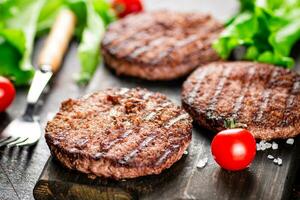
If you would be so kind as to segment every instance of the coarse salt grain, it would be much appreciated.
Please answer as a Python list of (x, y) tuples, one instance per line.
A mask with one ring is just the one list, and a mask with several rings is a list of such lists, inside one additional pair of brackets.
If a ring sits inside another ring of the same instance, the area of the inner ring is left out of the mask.
[(270, 155), (268, 155), (267, 158), (271, 160), (275, 159), (274, 158), (274, 156)]
[(184, 153), (184, 155), (188, 155), (188, 151), (184, 151), (183, 155)]
[(265, 144), (266, 148), (268, 149), (272, 147), (272, 144), (268, 142), (266, 143)]
[(277, 164), (279, 162), (277, 161), (279, 160), (275, 159), (272, 161)]
[(256, 150), (259, 151), (261, 150), (260, 144), (258, 143), (256, 143)]
[(257, 142), (256, 147), (257, 151), (260, 151), (261, 150), (259, 142), (258, 144)]
[(292, 138), (290, 138), (286, 140), (286, 143), (290, 145), (293, 145), (294, 143), (294, 139)]
[(265, 143), (264, 139), (263, 141), (262, 139), (259, 143), (260, 145), (264, 145)]
[(204, 158), (199, 160), (196, 167), (199, 168), (204, 168), (206, 165), (208, 161), (208, 158), (206, 157)]
[(277, 163), (278, 165), (282, 165), (282, 159), (281, 158), (277, 158)]
[(274, 150), (278, 149), (278, 144), (276, 142), (272, 142), (272, 149)]

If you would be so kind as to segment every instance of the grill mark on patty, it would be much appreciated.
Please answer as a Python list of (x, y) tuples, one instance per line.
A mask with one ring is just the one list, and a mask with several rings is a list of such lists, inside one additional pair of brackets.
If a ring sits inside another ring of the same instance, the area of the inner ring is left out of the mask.
[(262, 99), (261, 104), (257, 107), (259, 107), (259, 110), (257, 114), (254, 119), (255, 122), (260, 122), (262, 120), (264, 112), (267, 108), (268, 104), (270, 100), (270, 95), (272, 98), (271, 94), (271, 90), (269, 90), (269, 86), (270, 87), (272, 83), (274, 78), (278, 75), (278, 71), (274, 68), (270, 77), (267, 83), (267, 87), (262, 93)]
[(171, 105), (171, 102), (166, 102), (162, 104), (161, 105), (161, 106), (157, 108), (153, 111), (148, 114), (144, 117), (144, 120), (149, 121), (153, 119), (153, 118), (159, 114), (158, 112), (163, 113), (164, 111), (164, 109), (168, 108), (169, 105)]
[(224, 69), (223, 69), (222, 73), (222, 77), (221, 78), (217, 84), (216, 89), (215, 87), (215, 92), (208, 104), (205, 114), (208, 118), (212, 119), (216, 118), (213, 112), (215, 111), (218, 100), (219, 97), (222, 91), (227, 80), (229, 75), (230, 75), (232, 68), (228, 67)]
[(166, 40), (166, 37), (162, 37), (158, 38), (152, 41), (147, 45), (149, 46), (141, 46), (133, 51), (132, 53), (131, 51), (130, 58), (136, 58), (136, 57), (144, 55), (145, 53), (152, 50), (156, 47), (162, 45), (164, 45), (163, 41)]
[(104, 150), (108, 151), (109, 150), (114, 146), (120, 142), (121, 142), (131, 134), (134, 132), (131, 130), (127, 130), (129, 131), (125, 131), (122, 135), (111, 141), (109, 141), (109, 143), (103, 147), (103, 151)]
[(232, 118), (237, 120), (238, 122), (238, 115), (239, 111), (243, 108), (244, 104), (243, 103), (245, 97), (249, 90), (249, 86), (250, 87), (252, 83), (252, 79), (254, 78), (256, 70), (256, 68), (251, 65), (249, 66), (250, 70), (247, 71), (247, 78), (248, 78), (245, 84), (241, 90), (240, 94), (241, 94), (236, 100), (234, 105), (232, 114)]
[[(150, 135), (145, 138), (145, 139), (141, 141), (139, 146), (136, 148), (132, 150), (128, 153), (125, 154), (121, 160), (120, 158), (120, 164), (126, 164), (136, 157), (140, 151), (145, 150), (145, 149), (150, 142), (152, 142), (152, 140), (156, 139), (157, 135), (150, 134)], [(183, 114), (181, 114), (175, 117), (173, 117), (166, 122), (163, 124), (165, 124), (164, 126), (165, 128), (169, 128), (177, 122), (181, 120), (186, 119), (189, 117), (189, 114), (185, 113)]]
[(188, 45), (193, 43), (198, 39), (201, 37), (197, 37), (194, 35), (192, 35), (187, 38), (179, 41), (173, 44), (172, 46), (168, 47), (163, 51), (157, 52), (158, 51), (154, 52), (159, 55), (157, 55), (155, 60), (154, 58), (151, 62), (151, 64), (155, 65), (155, 64), (159, 63), (174, 51), (178, 49), (179, 48), (183, 48)]
[[(156, 52), (159, 53), (157, 58), (154, 61), (153, 59), (153, 64), (155, 64), (161, 62), (166, 56), (170, 54), (174, 51), (175, 51), (179, 48), (183, 48), (191, 44), (194, 44), (196, 41), (201, 39), (202, 38), (206, 38), (207, 36), (207, 31), (215, 31), (219, 29), (220, 28), (216, 28), (211, 30), (210, 29), (203, 31), (202, 31), (196, 35), (197, 34), (193, 34), (184, 39), (180, 40), (164, 51), (162, 52)], [(207, 24), (208, 23), (204, 23), (203, 26), (205, 27)]]
[(281, 126), (285, 126), (289, 124), (288, 116), (287, 116), (293, 109), (294, 104), (295, 102), (296, 94), (300, 92), (300, 79), (298, 76), (298, 80), (296, 77), (296, 79), (292, 86), (290, 94), (287, 98), (283, 116), (281, 122)]
[[(157, 34), (147, 35), (147, 33), (145, 32), (141, 32), (134, 36), (141, 35), (143, 35), (148, 36), (143, 38), (142, 42), (137, 42), (133, 48), (130, 51), (126, 52), (126, 53), (123, 57), (131, 58), (131, 54), (135, 51), (141, 47), (146, 46), (148, 46), (149, 42), (153, 41), (154, 38), (159, 38), (163, 36), (163, 32), (159, 31), (155, 33)], [(131, 42), (130, 40), (124, 40), (115, 46), (117, 46), (118, 47), (112, 48), (111, 52), (114, 53), (122, 52), (123, 51), (128, 49), (128, 43), (132, 43)]]
[[(116, 144), (123, 141), (123, 140), (133, 132), (134, 131), (131, 130), (127, 131), (122, 135), (114, 140), (110, 141), (109, 144), (105, 149), (108, 151), (110, 149)], [(150, 121), (154, 116), (158, 114), (157, 112), (152, 112), (144, 118), (146, 121)], [(167, 108), (166, 106), (170, 105), (171, 103), (172, 102), (167, 102), (163, 104), (162, 104), (160, 108), (159, 106), (159, 112), (160, 110), (163, 114), (163, 110)], [(146, 93), (149, 94), (147, 98), (148, 98), (153, 94), (151, 93)], [(153, 116), (153, 114), (150, 116), (148, 116), (152, 113), (154, 113), (155, 115)], [(142, 98), (144, 99), (145, 97), (144, 98), (145, 94)]]
[(206, 76), (209, 70), (207, 69), (209, 68), (205, 68), (205, 70), (203, 70), (199, 76), (195, 77), (196, 81), (196, 82), (192, 90), (189, 95), (188, 100), (187, 98), (188, 105), (189, 103), (192, 107), (193, 106), (195, 98), (196, 97), (201, 86), (203, 82), (204, 77)]
[(185, 113), (183, 114), (178, 115), (180, 116), (174, 117), (170, 119), (169, 120), (164, 126), (165, 128), (169, 128), (179, 121), (184, 120), (182, 119), (187, 119), (189, 116), (189, 114)]
[[(115, 46), (119, 43), (118, 42), (121, 42), (125, 40), (125, 41), (133, 38), (137, 32), (141, 32), (144, 31), (145, 28), (147, 28), (147, 26), (142, 26), (133, 30), (132, 31), (129, 35), (128, 32), (124, 37), (120, 38), (120, 33), (114, 33), (114, 35), (113, 36), (109, 35), (109, 37), (105, 37), (103, 41), (103, 45), (108, 46), (112, 45), (112, 43), (115, 42), (117, 42), (113, 44), (113, 46)], [(155, 26), (155, 21), (152, 21), (151, 24)], [(111, 29), (107, 30), (110, 31), (110, 30)]]
[(121, 164), (126, 164), (136, 156), (137, 156), (138, 152), (142, 151), (142, 150), (146, 148), (149, 143), (157, 137), (158, 136), (154, 135), (150, 134), (152, 135), (147, 136), (140, 144), (139, 146), (128, 153), (118, 162)]
[(180, 145), (177, 144), (173, 145), (175, 144), (171, 145), (171, 147), (168, 147), (167, 150), (164, 151), (157, 160), (154, 165), (158, 166), (162, 164), (167, 159), (171, 153), (178, 150), (180, 146)]

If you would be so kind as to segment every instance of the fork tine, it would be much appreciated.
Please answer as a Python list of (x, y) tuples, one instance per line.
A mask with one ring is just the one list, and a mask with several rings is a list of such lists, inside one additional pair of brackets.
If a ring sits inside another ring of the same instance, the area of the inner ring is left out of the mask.
[(5, 141), (11, 138), (12, 137), (5, 137), (1, 139), (0, 140), (0, 144)]
[(15, 141), (8, 144), (7, 147), (10, 148), (15, 146), (20, 143), (24, 142), (29, 139), (27, 138), (19, 138), (19, 139)]
[(11, 137), (9, 139), (4, 141), (1, 143), (0, 142), (0, 147), (2, 147), (9, 144), (10, 143), (15, 141), (19, 139), (19, 137), (15, 138)]
[(16, 144), (16, 146), (21, 147), (26, 146), (30, 146), (35, 144), (38, 140), (34, 141), (31, 141), (28, 139), (23, 142)]

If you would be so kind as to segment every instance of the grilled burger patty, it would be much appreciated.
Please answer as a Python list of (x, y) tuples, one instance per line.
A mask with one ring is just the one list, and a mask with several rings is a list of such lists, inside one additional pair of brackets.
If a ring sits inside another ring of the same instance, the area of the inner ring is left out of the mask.
[(158, 174), (180, 159), (191, 140), (192, 120), (188, 113), (181, 108), (172, 103), (167, 97), (159, 93), (153, 93), (143, 89), (128, 89), (124, 88), (120, 89), (115, 88), (102, 91), (80, 99), (70, 99), (62, 103), (60, 110), (56, 115), (53, 120), (49, 121), (46, 127), (46, 141), (52, 153), (62, 164), (71, 169), (75, 169), (82, 172), (116, 179), (131, 178), (153, 174)]
[(182, 102), (183, 106), (201, 126), (211, 130), (219, 131), (224, 129), (224, 120), (235, 119), (238, 125), (244, 127), (251, 131), (255, 138), (267, 140), (279, 138), (286, 138), (295, 136), (300, 133), (300, 76), (294, 72), (267, 64), (262, 64), (250, 62), (217, 62), (209, 64), (198, 69), (187, 79), (183, 86), (182, 95)]
[(211, 47), (211, 43), (215, 39), (222, 29), (222, 25), (210, 16), (197, 13), (180, 13), (172, 11), (157, 11), (153, 12), (131, 15), (110, 25), (104, 37), (102, 44), (102, 51), (105, 63), (119, 74), (122, 74), (149, 80), (171, 80), (185, 75), (189, 73), (199, 65), (205, 63), (218, 60), (219, 58), (215, 52)]

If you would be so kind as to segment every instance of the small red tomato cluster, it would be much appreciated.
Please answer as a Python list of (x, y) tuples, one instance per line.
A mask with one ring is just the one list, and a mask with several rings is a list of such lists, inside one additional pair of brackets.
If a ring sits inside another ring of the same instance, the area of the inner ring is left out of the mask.
[(248, 130), (235, 128), (236, 129), (230, 129), (224, 130), (218, 133), (214, 138), (212, 142), (211, 147), (212, 154), (215, 160), (222, 168), (233, 171), (241, 170), (247, 168), (254, 158), (256, 153), (256, 142), (253, 136)]
[(15, 96), (15, 89), (13, 85), (9, 80), (5, 78), (0, 76), (0, 112), (4, 112), (12, 102), (14, 100)]
[(143, 6), (140, 0), (114, 0), (112, 4), (112, 6), (116, 13), (118, 17), (122, 18), (123, 17), (131, 13), (137, 13), (143, 11)]

